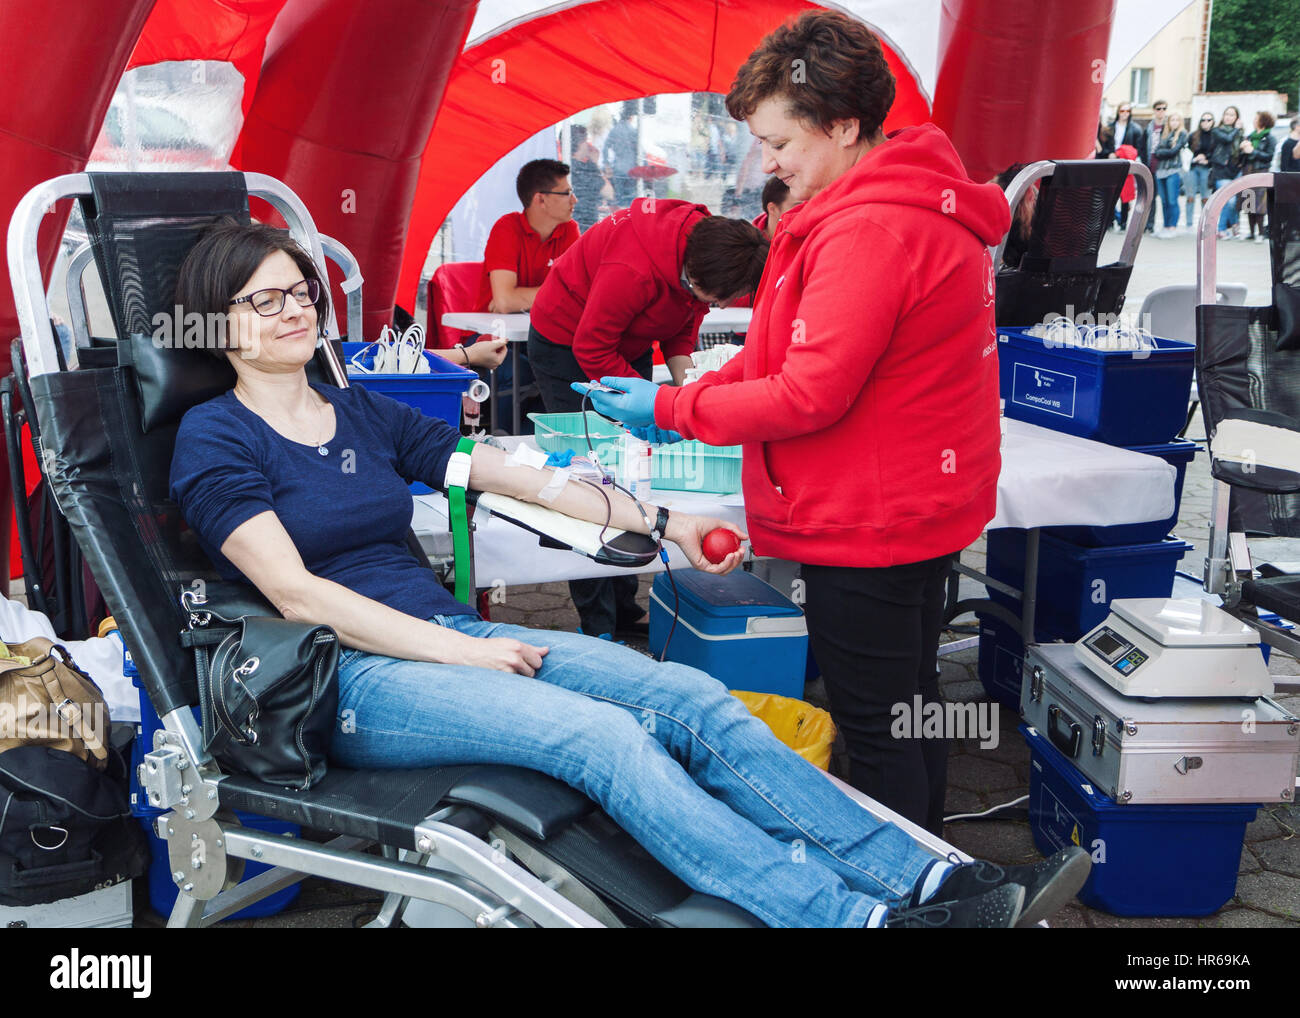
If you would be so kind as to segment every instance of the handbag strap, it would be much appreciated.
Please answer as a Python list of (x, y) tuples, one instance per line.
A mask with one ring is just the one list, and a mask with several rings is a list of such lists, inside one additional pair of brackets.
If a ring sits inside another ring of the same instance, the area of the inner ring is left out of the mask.
[(60, 651), (65, 666), (72, 667), (70, 660), (58, 645), (54, 645), (50, 652), (50, 667), (39, 674), (45, 690), (60, 718), (85, 745), (90, 752), (97, 760), (106, 761), (108, 755), (107, 748), (99, 734), (90, 727), (86, 726), (82, 706), (67, 695), (58, 677), (57, 666), (54, 661), (55, 651)]

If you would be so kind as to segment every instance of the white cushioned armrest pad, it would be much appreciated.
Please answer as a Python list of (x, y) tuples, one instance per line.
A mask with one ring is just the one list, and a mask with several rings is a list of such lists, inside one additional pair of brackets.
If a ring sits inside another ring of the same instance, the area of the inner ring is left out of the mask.
[(1244, 463), (1281, 469), (1300, 473), (1300, 433), (1289, 429), (1246, 420), (1226, 419), (1219, 422), (1210, 444), (1211, 459), (1218, 461)]

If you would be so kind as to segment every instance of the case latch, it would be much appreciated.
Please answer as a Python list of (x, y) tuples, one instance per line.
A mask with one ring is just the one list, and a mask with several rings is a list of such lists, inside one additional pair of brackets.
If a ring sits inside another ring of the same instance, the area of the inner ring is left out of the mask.
[(1105, 747), (1106, 735), (1106, 720), (1100, 715), (1095, 715), (1093, 723), (1092, 742), (1092, 751), (1094, 756), (1102, 756)]
[(1030, 698), (1032, 702), (1041, 702), (1043, 690), (1043, 670), (1041, 666), (1036, 665), (1031, 669)]

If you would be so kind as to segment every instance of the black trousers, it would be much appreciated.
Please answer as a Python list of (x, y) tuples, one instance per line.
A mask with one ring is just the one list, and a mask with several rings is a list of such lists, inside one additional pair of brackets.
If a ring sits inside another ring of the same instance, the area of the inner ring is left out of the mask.
[[(833, 719), (845, 740), (850, 760), (849, 783), (924, 828), (941, 835), (946, 785), (948, 738), (915, 738), (910, 720), (916, 714), (914, 697), (920, 695), (922, 704), (943, 702), (938, 687), (937, 650), (942, 625), (947, 580), (953, 554), (920, 562), (881, 568), (862, 568), (802, 565), (806, 597), (805, 610), (812, 649), (824, 679)], [(896, 724), (896, 704), (905, 704), (904, 724)]]
[[(635, 600), (638, 583), (636, 575), (569, 581), (569, 590), (585, 634), (595, 636), (616, 633), (622, 625), (639, 620), (644, 611)], [(571, 382), (588, 380), (569, 347), (551, 342), (531, 327), (527, 345), (529, 361), (547, 412), (576, 412), (582, 409), (583, 397), (569, 388)], [(632, 365), (642, 377), (651, 378), (652, 354), (648, 353)]]

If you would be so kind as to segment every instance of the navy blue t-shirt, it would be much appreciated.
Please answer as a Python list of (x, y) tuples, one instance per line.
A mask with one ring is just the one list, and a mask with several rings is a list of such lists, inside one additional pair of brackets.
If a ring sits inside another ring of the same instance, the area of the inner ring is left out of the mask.
[(416, 480), (443, 489), (446, 469), (461, 435), (449, 425), (386, 396), (353, 387), (312, 386), (334, 406), (337, 429), (323, 457), (316, 447), (285, 439), (229, 392), (188, 410), (180, 426), (170, 472), (170, 492), (222, 577), (249, 582), (218, 550), (238, 526), (266, 510), (273, 511), (288, 532), (308, 571), (421, 620), (437, 614), (475, 614), (471, 608), (456, 600), (412, 554), (405, 539), (414, 511), (408, 484)]

